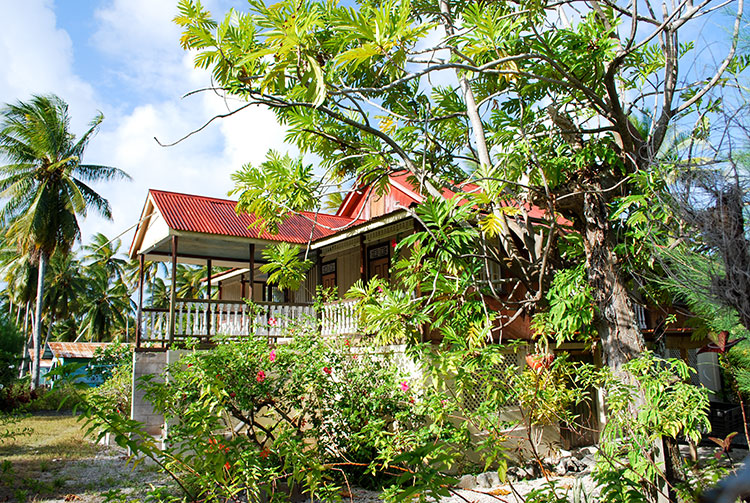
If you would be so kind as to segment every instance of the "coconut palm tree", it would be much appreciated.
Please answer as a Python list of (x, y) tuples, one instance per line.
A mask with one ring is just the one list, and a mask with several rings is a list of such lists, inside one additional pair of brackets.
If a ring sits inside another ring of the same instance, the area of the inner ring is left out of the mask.
[(129, 296), (127, 287), (123, 281), (110, 282), (108, 276), (108, 272), (103, 268), (92, 270), (88, 280), (87, 292), (81, 310), (82, 316), (78, 338), (84, 337), (91, 341), (101, 341), (112, 340), (114, 334), (125, 328), (126, 320), (133, 307), (133, 303)]
[(83, 154), (89, 142), (98, 130), (104, 116), (98, 114), (91, 122), (87, 131), (78, 140), (70, 131), (70, 118), (67, 104), (56, 95), (35, 95), (28, 101), (5, 105), (0, 111), (0, 156), (8, 163), (0, 167), (0, 195), (6, 203), (0, 212), (0, 222), (7, 238), (15, 244), (20, 252), (38, 260), (39, 266), (34, 331), (35, 360), (33, 364), (32, 387), (39, 386), (39, 363), (45, 271), (50, 258), (55, 251), (67, 253), (80, 235), (79, 219), (92, 209), (106, 218), (112, 218), (109, 203), (89, 186), (87, 182), (129, 178), (127, 174), (117, 168), (82, 163)]
[(115, 282), (124, 280), (128, 263), (126, 259), (118, 255), (121, 247), (121, 240), (117, 239), (111, 240), (102, 233), (96, 233), (89, 244), (82, 246), (81, 249), (84, 253), (84, 259), (88, 268), (100, 268), (105, 271), (109, 280)]

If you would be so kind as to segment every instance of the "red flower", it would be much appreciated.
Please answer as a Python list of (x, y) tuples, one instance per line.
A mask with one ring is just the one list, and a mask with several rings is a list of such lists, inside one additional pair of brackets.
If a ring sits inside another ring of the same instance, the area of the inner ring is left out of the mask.
[(351, 346), (350, 345), (350, 341), (347, 339), (345, 339), (344, 344), (347, 347)]
[(226, 462), (224, 465), (224, 469), (228, 471), (231, 469), (231, 466), (229, 462)]
[(234, 392), (232, 392), (228, 395), (232, 398), (235, 398), (236, 397), (236, 393)]
[(323, 367), (323, 372), (329, 375), (333, 374), (332, 373), (332, 370), (328, 367)]
[(394, 249), (397, 245), (397, 241), (394, 239), (392, 239), (391, 241), (391, 245)]
[(268, 320), (268, 324), (271, 326), (276, 326), (278, 322), (276, 318), (270, 317)]
[(271, 452), (269, 448), (268, 447), (264, 447), (264, 449), (259, 453), (259, 457), (263, 459), (267, 459), (269, 456)]
[(262, 383), (266, 378), (266, 375), (264, 371), (263, 370), (259, 370), (257, 374), (256, 379), (258, 383)]

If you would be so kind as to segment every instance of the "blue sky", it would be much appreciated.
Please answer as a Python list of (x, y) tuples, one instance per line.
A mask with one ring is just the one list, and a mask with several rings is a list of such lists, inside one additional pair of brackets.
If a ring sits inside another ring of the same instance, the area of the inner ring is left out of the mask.
[[(207, 93), (181, 100), (183, 93), (211, 84), (209, 73), (192, 68), (192, 56), (178, 47), (179, 28), (171, 21), (176, 12), (176, 0), (23, 0), (3, 2), (4, 28), (0, 33), (0, 56), (4, 69), (0, 76), (0, 103), (24, 100), (36, 93), (56, 93), (70, 104), (74, 132), (83, 133), (88, 121), (100, 110), (106, 115), (99, 134), (91, 143), (85, 161), (116, 166), (129, 173), (134, 181), (98, 185), (97, 189), (113, 206), (113, 223), (89, 216), (83, 224), (84, 240), (99, 230), (112, 238), (137, 222), (148, 188), (155, 188), (223, 197), (231, 187), (230, 174), (246, 162), (259, 163), (269, 148), (283, 149), (283, 131), (269, 111), (256, 108), (217, 123), (173, 148), (158, 147), (154, 136), (165, 142), (174, 141), (233, 104)], [(204, 0), (204, 4), (215, 14), (226, 12), (232, 6), (242, 8), (242, 0)], [(132, 231), (122, 238), (126, 249), (132, 237)]]

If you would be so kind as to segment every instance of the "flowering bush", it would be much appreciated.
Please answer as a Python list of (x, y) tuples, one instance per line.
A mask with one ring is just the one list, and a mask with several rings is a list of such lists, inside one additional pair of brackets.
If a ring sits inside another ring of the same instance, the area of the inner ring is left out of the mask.
[(164, 415), (168, 428), (167, 444), (163, 450), (153, 449), (153, 442), (139, 431), (139, 425), (102, 407), (88, 412), (92, 426), (115, 432), (118, 442), (153, 458), (178, 481), (190, 499), (238, 499), (256, 501), (264, 492), (273, 501), (285, 501), (294, 490), (328, 501), (340, 499), (339, 488), (350, 483), (362, 483), (362, 477), (385, 477), (387, 463), (380, 456), (383, 447), (394, 448), (392, 439), (399, 438), (397, 451), (389, 450), (388, 458), (411, 449), (406, 431), (427, 423), (414, 409), (415, 385), (397, 371), (387, 356), (364, 351), (356, 355), (347, 343), (298, 333), (291, 343), (271, 348), (264, 337), (219, 345), (210, 351), (191, 351), (166, 370), (169, 377), (162, 382), (154, 376), (141, 384), (149, 401)]

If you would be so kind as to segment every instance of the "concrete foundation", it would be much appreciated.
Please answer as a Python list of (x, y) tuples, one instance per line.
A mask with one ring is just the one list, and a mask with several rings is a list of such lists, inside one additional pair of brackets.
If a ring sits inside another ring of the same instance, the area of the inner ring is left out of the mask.
[(164, 417), (154, 411), (152, 404), (145, 399), (145, 394), (139, 385), (141, 376), (152, 375), (156, 376), (155, 380), (163, 382), (162, 372), (167, 364), (167, 352), (133, 352), (133, 372), (131, 418), (144, 424), (144, 431), (152, 436), (159, 437), (163, 436), (164, 432)]

